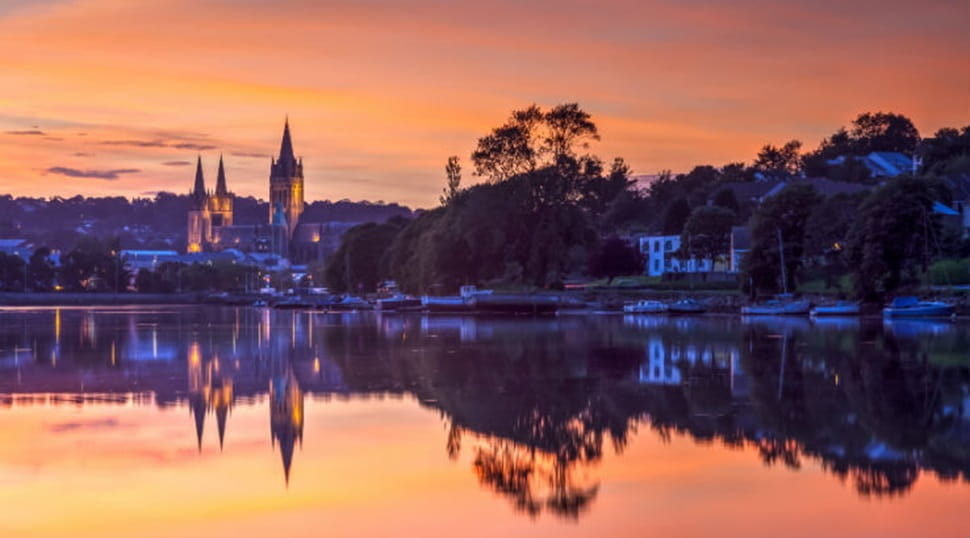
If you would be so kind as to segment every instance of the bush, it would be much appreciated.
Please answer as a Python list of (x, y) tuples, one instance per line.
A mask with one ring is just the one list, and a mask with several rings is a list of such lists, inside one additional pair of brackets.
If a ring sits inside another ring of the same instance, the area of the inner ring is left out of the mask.
[(951, 285), (970, 285), (970, 258), (958, 260), (954, 259), (941, 260), (936, 262), (931, 265), (929, 273), (930, 281), (932, 285), (944, 286)]

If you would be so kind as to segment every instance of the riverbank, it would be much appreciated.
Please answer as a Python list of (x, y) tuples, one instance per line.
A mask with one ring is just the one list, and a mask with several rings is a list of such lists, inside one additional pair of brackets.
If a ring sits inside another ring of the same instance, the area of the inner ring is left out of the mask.
[(168, 294), (134, 293), (83, 293), (61, 292), (43, 292), (21, 293), (4, 292), (0, 294), (0, 306), (101, 306), (124, 305), (173, 304), (200, 304), (204, 302), (205, 294), (195, 293)]

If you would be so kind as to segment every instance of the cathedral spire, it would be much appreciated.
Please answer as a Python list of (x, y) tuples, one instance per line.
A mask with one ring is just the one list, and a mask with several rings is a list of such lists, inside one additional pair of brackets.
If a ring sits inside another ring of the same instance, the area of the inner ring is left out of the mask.
[(196, 202), (200, 203), (206, 196), (203, 173), (202, 169), (201, 156), (198, 156), (194, 187), (192, 195)]
[(216, 196), (227, 196), (228, 192), (222, 155), (220, 155), (218, 170), (216, 192)]
[(282, 138), (279, 156), (277, 164), (281, 166), (285, 172), (287, 176), (291, 176), (295, 171), (296, 160), (293, 148), (289, 126), (287, 117), (285, 121), (284, 132)]

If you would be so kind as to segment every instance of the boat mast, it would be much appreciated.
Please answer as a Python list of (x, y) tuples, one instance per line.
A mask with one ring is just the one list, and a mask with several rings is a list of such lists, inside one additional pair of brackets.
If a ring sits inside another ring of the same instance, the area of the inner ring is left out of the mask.
[(786, 276), (784, 256), (782, 236), (780, 228), (776, 228), (777, 233), (781, 270), (781, 276), (783, 288), (783, 293), (787, 295), (788, 292), (787, 287), (787, 281)]

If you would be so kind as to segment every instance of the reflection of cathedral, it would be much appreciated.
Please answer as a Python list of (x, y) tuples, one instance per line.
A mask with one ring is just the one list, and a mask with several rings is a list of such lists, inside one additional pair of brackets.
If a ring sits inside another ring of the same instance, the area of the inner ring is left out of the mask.
[(234, 402), (233, 378), (230, 366), (222, 364), (218, 358), (207, 360), (203, 359), (198, 343), (192, 343), (189, 348), (188, 357), (188, 391), (189, 409), (195, 420), (198, 449), (201, 450), (205, 418), (208, 413), (212, 412), (216, 415), (220, 449), (223, 445), (227, 419)]
[(286, 481), (288, 482), (294, 447), (297, 442), (302, 443), (304, 412), (304, 395), (294, 374), (292, 367), (287, 365), (284, 372), (273, 376), (270, 381), (269, 387), (270, 399), (270, 419), (271, 433), (274, 443), (279, 443)]

